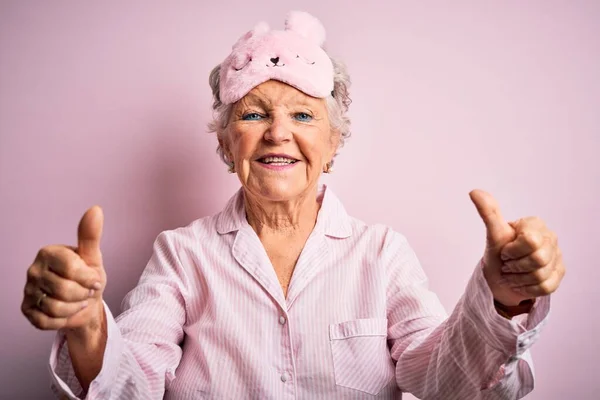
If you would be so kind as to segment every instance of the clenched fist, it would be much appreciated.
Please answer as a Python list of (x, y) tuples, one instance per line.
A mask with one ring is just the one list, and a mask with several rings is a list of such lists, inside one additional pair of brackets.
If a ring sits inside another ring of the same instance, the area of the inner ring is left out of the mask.
[(99, 328), (104, 314), (102, 299), (102, 294), (106, 284), (106, 274), (103, 266), (100, 245), (103, 223), (103, 214), (100, 207), (94, 206), (83, 215), (78, 228), (78, 242), (77, 247), (58, 245), (47, 246), (41, 249), (27, 272), (27, 277), (21, 311), (35, 327), (45, 330), (67, 329), (73, 331)]

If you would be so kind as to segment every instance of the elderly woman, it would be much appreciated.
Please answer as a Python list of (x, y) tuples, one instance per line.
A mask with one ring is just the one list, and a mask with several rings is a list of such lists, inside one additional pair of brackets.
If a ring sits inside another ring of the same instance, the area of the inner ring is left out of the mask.
[(423, 399), (512, 399), (522, 397), (533, 389), (533, 373), (529, 349), (536, 340), (549, 312), (549, 294), (556, 290), (565, 272), (556, 237), (537, 217), (505, 223), (492, 196), (477, 190), (470, 195), (487, 229), (487, 247), (454, 311), (448, 318), (436, 295), (427, 289), (427, 279), (405, 237), (385, 226), (370, 226), (348, 215), (331, 189), (318, 184), (320, 174), (330, 172), (335, 154), (348, 134), (349, 78), (344, 68), (323, 51), (324, 30), (318, 20), (303, 12), (290, 13), (284, 31), (271, 30), (262, 23), (235, 43), (231, 55), (210, 74), (217, 119), (212, 126), (218, 137), (220, 154), (243, 186), (218, 215), (197, 220), (186, 227), (161, 233), (155, 242), (153, 254), (136, 287), (124, 298), (122, 315), (115, 319), (101, 297), (107, 282), (99, 244), (103, 221), (102, 210), (96, 206), (86, 212), (79, 225), (77, 247), (49, 246), (42, 248), (28, 272), (22, 311), (36, 328), (59, 331), (50, 357), (54, 393), (65, 398), (112, 399), (282, 399), (401, 398), (401, 392), (410, 392)]

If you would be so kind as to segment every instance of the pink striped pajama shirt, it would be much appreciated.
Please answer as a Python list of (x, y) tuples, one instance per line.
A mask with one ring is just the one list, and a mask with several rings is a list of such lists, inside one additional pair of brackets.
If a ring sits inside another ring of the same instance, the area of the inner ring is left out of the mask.
[[(369, 226), (347, 215), (342, 205), (331, 190), (322, 185), (318, 194), (322, 202), (316, 225), (298, 261), (285, 299), (276, 275), (261, 242), (246, 219), (241, 189), (218, 215), (197, 220), (188, 226), (159, 234), (153, 254), (136, 287), (123, 299), (123, 313), (114, 319), (107, 306), (108, 338), (101, 372), (91, 384), (86, 399), (399, 399), (403, 390), (423, 399), (512, 399), (524, 396), (533, 389), (533, 368), (528, 349), (535, 341), (549, 311), (549, 297), (539, 298), (530, 314), (507, 321), (495, 312), (492, 295), (478, 265), (453, 313), (448, 318), (436, 295), (427, 289), (427, 278), (405, 237), (382, 225)], [(49, 359), (54, 393), (72, 399), (85, 397), (74, 374), (63, 334), (58, 333)]]

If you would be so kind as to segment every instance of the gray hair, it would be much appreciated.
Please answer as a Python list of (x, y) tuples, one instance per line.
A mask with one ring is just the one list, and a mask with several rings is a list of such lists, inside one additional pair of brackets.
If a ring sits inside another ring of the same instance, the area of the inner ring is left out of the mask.
[[(339, 61), (331, 58), (334, 68), (334, 83), (333, 96), (328, 96), (326, 102), (331, 129), (340, 133), (340, 148), (344, 145), (346, 139), (350, 137), (350, 119), (347, 114), (351, 101), (349, 96), (350, 78), (345, 65)], [(233, 108), (233, 104), (222, 104), (220, 97), (220, 70), (221, 66), (217, 65), (210, 73), (209, 82), (213, 96), (213, 119), (208, 125), (209, 132), (215, 132), (220, 139), (229, 122)], [(222, 160), (228, 165), (231, 165), (219, 143), (217, 148), (217, 152)]]

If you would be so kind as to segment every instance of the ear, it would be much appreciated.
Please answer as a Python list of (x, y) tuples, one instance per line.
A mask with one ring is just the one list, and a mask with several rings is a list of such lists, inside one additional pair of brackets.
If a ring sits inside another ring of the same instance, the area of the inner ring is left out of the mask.
[(238, 40), (233, 46), (234, 49), (239, 46), (248, 41), (250, 38), (258, 36), (263, 35), (269, 31), (270, 30), (269, 25), (265, 22), (259, 22), (253, 29), (249, 31), (238, 39)]
[(312, 41), (320, 46), (323, 46), (326, 36), (325, 29), (319, 20), (307, 12), (295, 11), (291, 11), (286, 19), (285, 26), (286, 31), (292, 31)]

